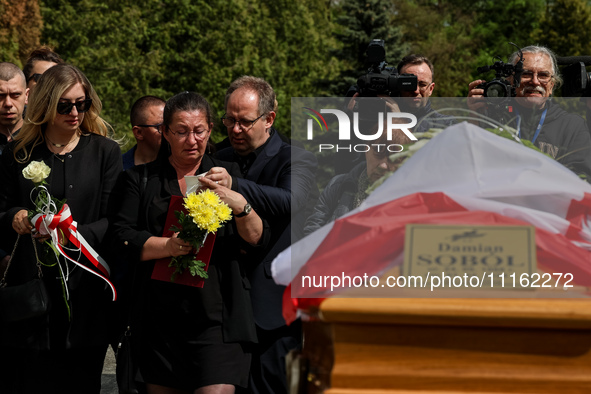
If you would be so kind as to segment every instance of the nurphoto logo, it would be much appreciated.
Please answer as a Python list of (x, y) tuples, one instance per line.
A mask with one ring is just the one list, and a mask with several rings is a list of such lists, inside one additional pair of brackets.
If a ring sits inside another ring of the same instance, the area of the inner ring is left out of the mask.
[[(403, 146), (399, 144), (375, 143), (379, 140), (380, 142), (384, 141), (383, 134), (386, 133), (386, 141), (392, 141), (393, 131), (400, 130), (412, 141), (418, 140), (409, 129), (417, 125), (417, 117), (411, 113), (401, 112), (387, 112), (385, 117), (383, 112), (377, 112), (377, 118), (374, 126), (368, 134), (361, 132), (359, 126), (359, 112), (353, 112), (353, 127), (351, 127), (351, 121), (346, 112), (336, 109), (320, 109), (320, 112), (308, 107), (304, 107), (304, 113), (310, 117), (307, 121), (307, 140), (313, 140), (315, 123), (321, 132), (328, 132), (328, 125), (326, 119), (322, 114), (330, 114), (335, 116), (338, 123), (338, 138), (340, 142), (351, 142), (352, 138), (352, 130), (356, 140), (365, 141), (369, 143), (357, 144), (327, 144), (323, 143), (318, 145), (319, 152), (326, 151), (340, 151), (357, 152), (361, 153), (366, 152), (373, 148), (379, 152), (383, 150), (394, 153), (403, 151)], [(408, 118), (411, 122), (400, 123), (400, 121)], [(384, 119), (386, 119), (386, 124), (384, 127)]]

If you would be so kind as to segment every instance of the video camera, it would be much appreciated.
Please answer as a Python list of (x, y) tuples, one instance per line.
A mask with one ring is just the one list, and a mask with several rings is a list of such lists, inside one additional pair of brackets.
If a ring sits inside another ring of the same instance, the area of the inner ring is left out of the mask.
[(356, 86), (351, 87), (347, 93), (347, 97), (351, 97), (354, 93), (359, 92), (360, 97), (376, 97), (379, 95), (387, 95), (391, 97), (399, 97), (401, 91), (415, 91), (417, 87), (417, 77), (412, 74), (399, 74), (396, 68), (387, 66), (385, 59), (386, 55), (384, 41), (380, 39), (373, 39), (370, 42), (366, 51), (367, 57), (366, 64), (370, 65), (367, 74), (358, 78)]
[(573, 57), (561, 57), (557, 58), (557, 63), (560, 65), (568, 65), (562, 69), (564, 84), (562, 88), (562, 97), (591, 97), (591, 73), (586, 71), (586, 65), (591, 65), (591, 56), (577, 56)]
[[(480, 89), (484, 89), (484, 96), (497, 99), (515, 97), (516, 93), (515, 88), (520, 86), (521, 75), (523, 71), (523, 54), (518, 46), (513, 43), (509, 43), (517, 48), (521, 59), (514, 65), (510, 63), (505, 63), (501, 60), (495, 62), (491, 65), (476, 68), (479, 73), (485, 73), (494, 70), (496, 74), (494, 79), (488, 82), (484, 82), (476, 87)], [(500, 105), (504, 100), (495, 100), (494, 104)], [(506, 78), (513, 77), (513, 82), (509, 82)]]

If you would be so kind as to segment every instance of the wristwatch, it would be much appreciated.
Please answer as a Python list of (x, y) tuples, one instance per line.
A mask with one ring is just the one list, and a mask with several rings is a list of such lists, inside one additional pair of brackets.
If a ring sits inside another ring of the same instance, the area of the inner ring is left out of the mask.
[(246, 216), (251, 213), (252, 208), (250, 204), (248, 203), (247, 202), (243, 209), (243, 210), (244, 211), (239, 214), (238, 214), (234, 216), (238, 218)]

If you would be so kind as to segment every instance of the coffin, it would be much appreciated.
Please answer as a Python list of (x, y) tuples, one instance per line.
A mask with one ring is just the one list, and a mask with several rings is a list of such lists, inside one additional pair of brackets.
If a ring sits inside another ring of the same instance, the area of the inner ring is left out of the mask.
[(365, 393), (562, 393), (591, 393), (591, 304), (588, 300), (480, 299), (365, 299), (331, 298), (321, 304), (314, 320), (304, 323), (304, 337), (303, 356), (306, 367), (306, 378), (302, 392), (336, 394)]

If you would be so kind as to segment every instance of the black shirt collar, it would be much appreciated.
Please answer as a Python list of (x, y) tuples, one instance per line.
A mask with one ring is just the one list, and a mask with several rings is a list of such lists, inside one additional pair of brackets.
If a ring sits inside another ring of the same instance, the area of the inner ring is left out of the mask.
[(272, 127), (269, 131), (269, 136), (265, 142), (265, 143), (260, 146), (250, 153), (244, 156), (238, 155), (235, 151), (234, 153), (236, 157), (236, 161), (239, 165), (241, 170), (242, 175), (245, 177), (248, 171), (256, 159), (263, 151), (268, 144), (275, 131)]
[[(4, 148), (8, 143), (8, 137), (5, 135), (1, 133), (0, 134), (0, 153), (1, 155)], [(20, 128), (11, 134), (12, 140), (17, 136), (21, 129)]]

